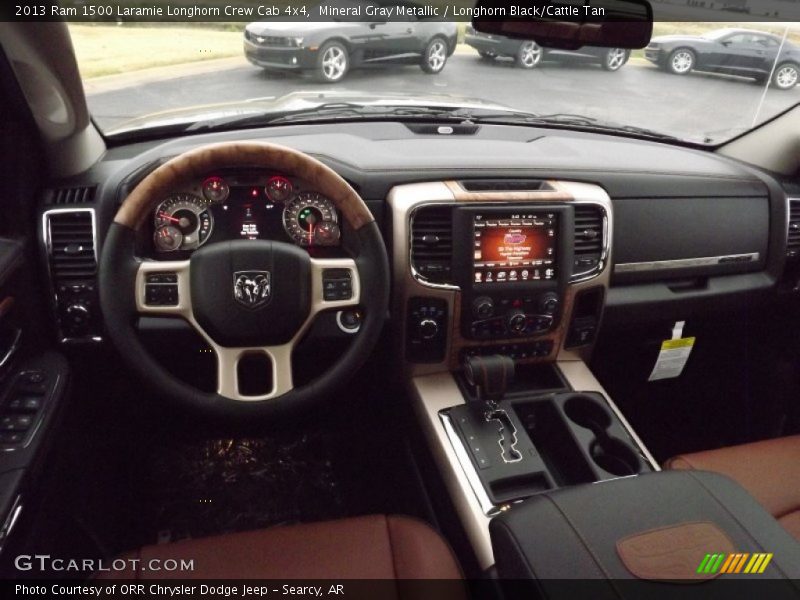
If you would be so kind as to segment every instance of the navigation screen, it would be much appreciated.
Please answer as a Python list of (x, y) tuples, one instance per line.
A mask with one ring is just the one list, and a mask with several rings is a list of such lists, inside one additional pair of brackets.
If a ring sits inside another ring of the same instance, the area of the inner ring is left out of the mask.
[(502, 283), (527, 282), (541, 280), (552, 280), (556, 278), (557, 216), (551, 213), (533, 213), (529, 214), (495, 215), (474, 215), (474, 283)]

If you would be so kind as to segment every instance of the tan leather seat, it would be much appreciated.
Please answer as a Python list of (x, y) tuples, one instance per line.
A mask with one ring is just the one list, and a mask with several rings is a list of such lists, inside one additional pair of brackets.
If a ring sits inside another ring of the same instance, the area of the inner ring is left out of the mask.
[(750, 492), (794, 537), (800, 539), (800, 435), (696, 453), (676, 456), (665, 463), (667, 469), (695, 469), (716, 472), (729, 476)]
[[(443, 538), (423, 522), (408, 517), (375, 515), (333, 521), (272, 528), (145, 547), (125, 558), (141, 559), (136, 570), (103, 572), (98, 577), (108, 579), (354, 579), (461, 579), (461, 571), (451, 550)], [(146, 571), (148, 562), (153, 559), (184, 559), (194, 561), (194, 571)]]

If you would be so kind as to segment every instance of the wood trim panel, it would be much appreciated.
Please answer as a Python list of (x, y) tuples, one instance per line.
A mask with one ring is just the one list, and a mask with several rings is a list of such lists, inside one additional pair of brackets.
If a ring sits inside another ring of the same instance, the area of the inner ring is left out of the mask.
[(545, 181), (553, 189), (538, 191), (507, 191), (485, 192), (470, 192), (464, 189), (458, 181), (446, 181), (445, 184), (457, 202), (569, 202), (575, 199), (571, 193), (558, 181)]
[(374, 220), (365, 203), (354, 189), (334, 171), (316, 159), (297, 150), (280, 145), (262, 142), (228, 142), (204, 146), (184, 153), (159, 166), (142, 180), (123, 202), (115, 217), (115, 222), (134, 229), (140, 228), (157, 204), (173, 192), (176, 186), (186, 184), (222, 167), (257, 167), (277, 170), (289, 175), (303, 179), (333, 202), (353, 229), (357, 230)]

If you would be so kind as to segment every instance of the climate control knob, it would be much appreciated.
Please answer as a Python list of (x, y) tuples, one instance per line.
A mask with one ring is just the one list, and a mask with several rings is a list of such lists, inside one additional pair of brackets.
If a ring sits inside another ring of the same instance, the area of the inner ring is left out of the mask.
[(494, 315), (494, 304), (492, 298), (485, 296), (480, 296), (473, 301), (472, 307), (473, 315), (479, 319), (487, 319)]
[(436, 320), (430, 319), (422, 319), (419, 323), (418, 327), (419, 333), (421, 338), (427, 340), (433, 339), (439, 332), (439, 325)]
[(558, 310), (560, 302), (557, 294), (553, 292), (549, 292), (542, 295), (539, 299), (538, 305), (540, 313), (551, 315), (555, 314)]
[(509, 331), (513, 334), (518, 335), (524, 333), (527, 323), (527, 318), (524, 312), (520, 310), (513, 310), (507, 314), (506, 324)]

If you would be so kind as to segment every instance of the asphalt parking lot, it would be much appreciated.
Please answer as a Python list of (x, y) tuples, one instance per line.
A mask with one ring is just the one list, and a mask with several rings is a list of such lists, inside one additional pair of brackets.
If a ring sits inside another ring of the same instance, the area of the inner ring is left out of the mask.
[[(530, 71), (515, 68), (510, 61), (486, 62), (470, 51), (461, 50), (452, 56), (443, 72), (438, 75), (426, 75), (416, 66), (392, 66), (380, 69), (352, 70), (340, 84), (326, 85), (292, 73), (268, 73), (247, 63), (243, 58), (224, 68), (182, 76), (178, 67), (170, 77), (148, 81), (129, 78), (125, 86), (90, 85), (87, 90), (90, 109), (101, 127), (108, 130), (118, 127), (130, 118), (184, 107), (281, 96), (294, 91), (344, 91), (354, 93), (386, 93), (443, 94), (481, 99), (536, 113), (572, 113), (643, 127), (697, 141), (706, 137), (721, 141), (751, 127), (765, 89), (750, 80), (694, 73), (684, 76), (669, 75), (639, 58), (610, 74), (598, 66), (550, 63)], [(757, 121), (762, 121), (800, 101), (800, 87), (790, 91), (768, 90)]]

